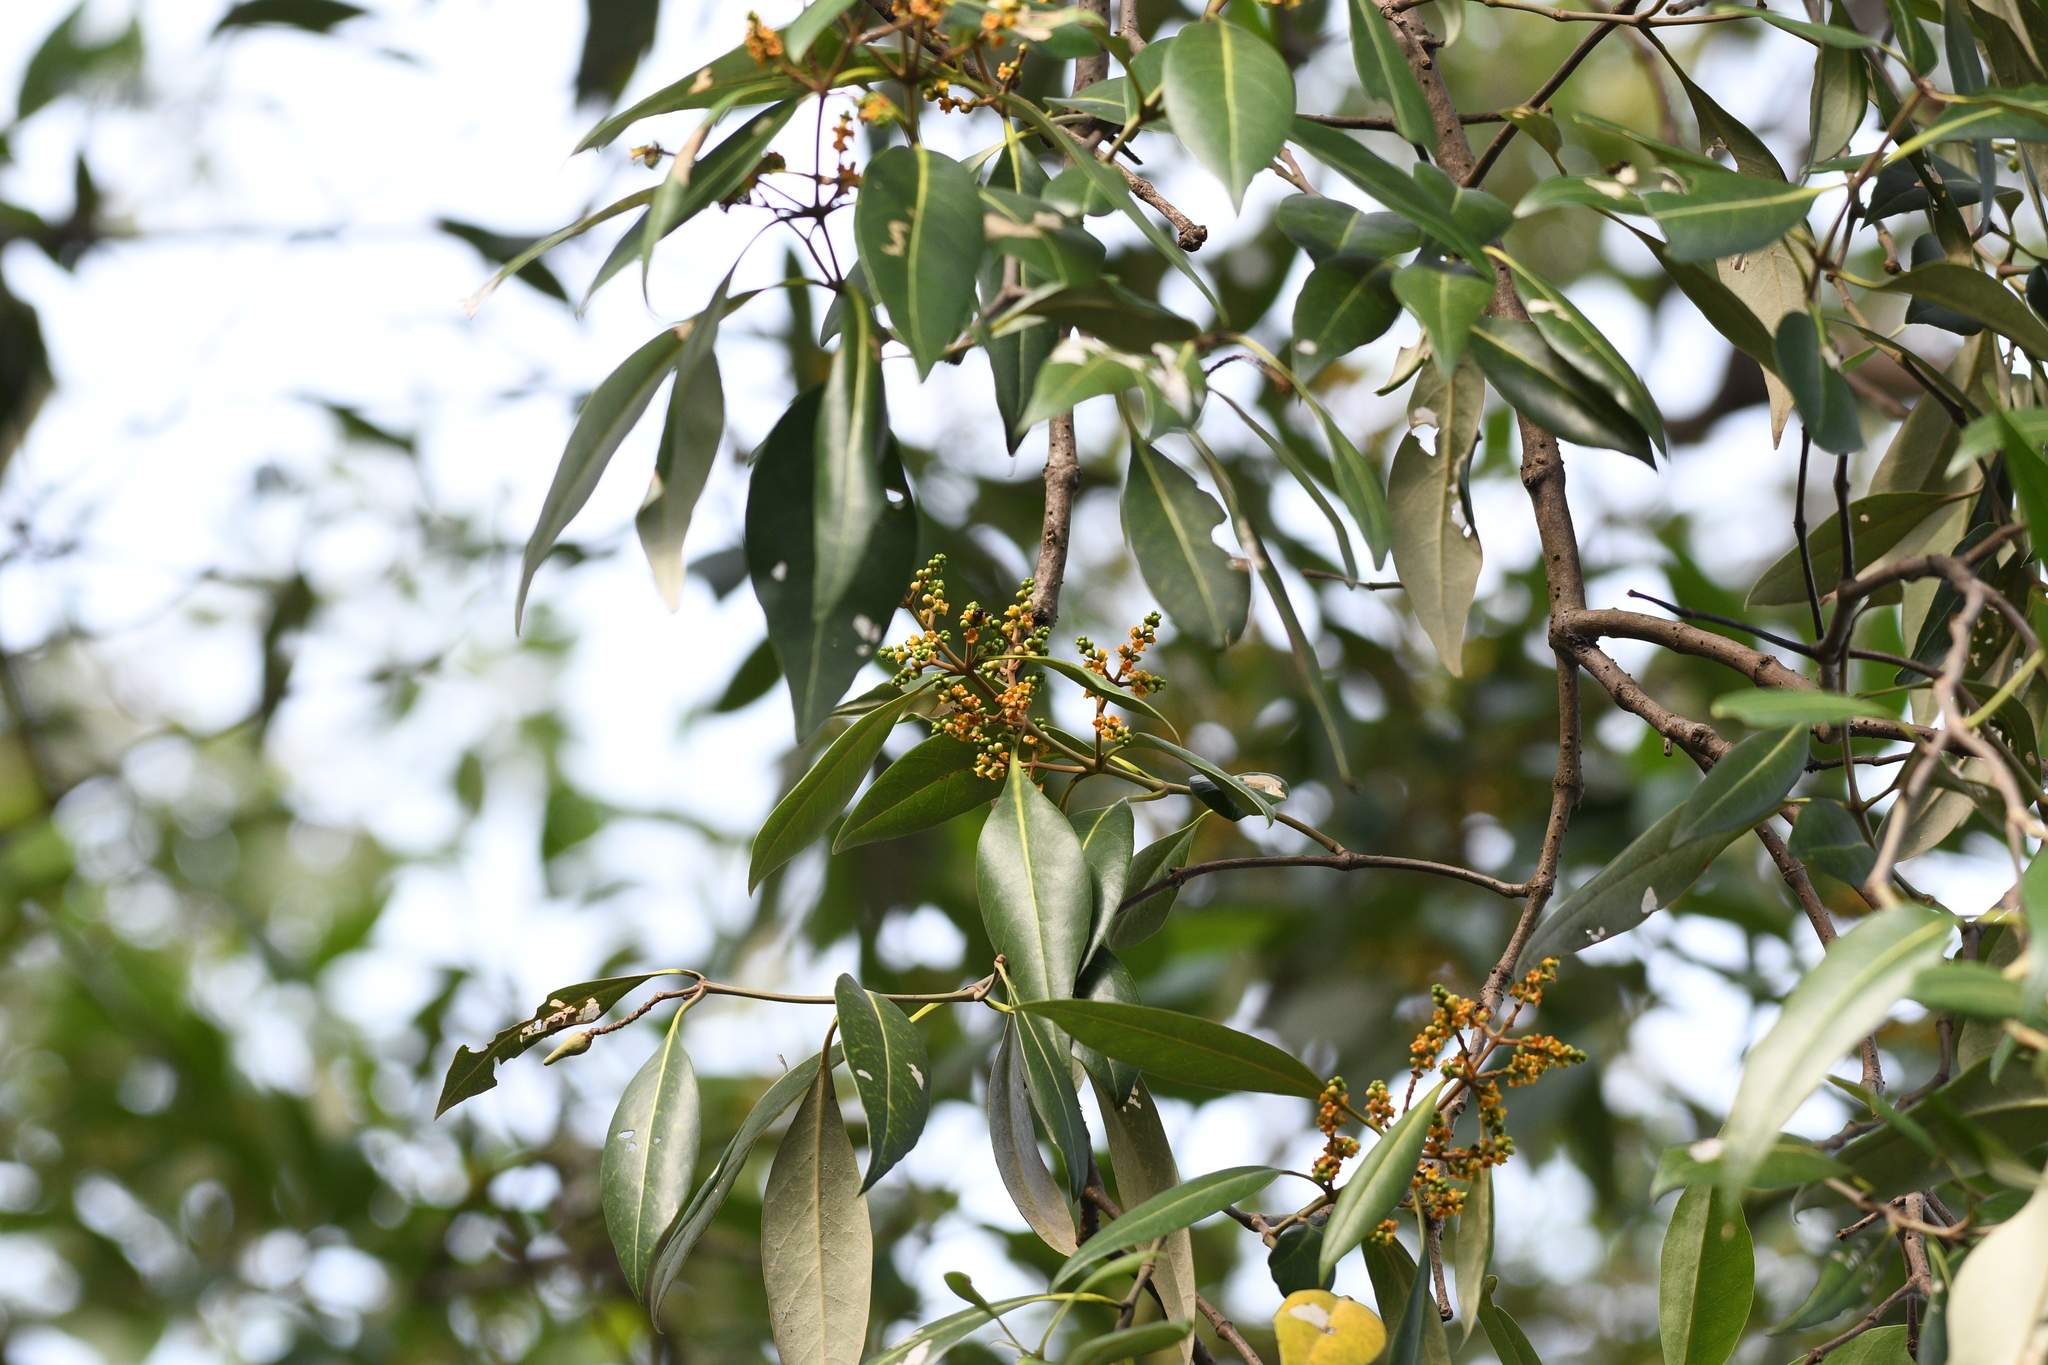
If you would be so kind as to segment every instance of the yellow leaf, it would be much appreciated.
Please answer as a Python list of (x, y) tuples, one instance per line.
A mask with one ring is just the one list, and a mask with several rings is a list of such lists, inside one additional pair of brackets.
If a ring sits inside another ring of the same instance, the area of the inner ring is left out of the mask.
[(1366, 1365), (1380, 1355), (1387, 1341), (1385, 1326), (1377, 1314), (1354, 1300), (1319, 1289), (1308, 1289), (1289, 1294), (1273, 1319), (1282, 1365)]

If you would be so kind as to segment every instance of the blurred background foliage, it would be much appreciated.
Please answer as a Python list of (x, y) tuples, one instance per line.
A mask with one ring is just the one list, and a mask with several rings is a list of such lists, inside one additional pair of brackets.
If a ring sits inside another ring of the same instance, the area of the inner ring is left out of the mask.
[[(333, 453), (316, 479), (265, 466), (245, 491), (246, 517), (301, 529), (374, 519), (395, 547), (384, 575), (352, 602), (321, 595), (298, 570), (254, 578), (226, 567), (196, 576), (173, 611), (261, 658), (261, 684), (246, 715), (202, 734), (137, 704), (115, 681), (135, 646), (76, 626), (9, 643), (0, 671), (8, 727), (0, 748), (0, 1340), (12, 1365), (205, 1361), (693, 1361), (760, 1362), (767, 1337), (757, 1264), (758, 1180), (743, 1181), (667, 1306), (673, 1333), (657, 1344), (619, 1277), (597, 1210), (593, 1129), (611, 1105), (563, 1088), (555, 1117), (536, 1131), (430, 1112), (448, 1056), (530, 1009), (503, 982), (451, 966), (410, 1010), (371, 1029), (335, 1004), (406, 866), (446, 860), (507, 774), (543, 808), (527, 858), (601, 923), (611, 885), (598, 836), (621, 822), (677, 823), (743, 848), (677, 811), (622, 809), (580, 786), (561, 756), (584, 722), (558, 681), (576, 623), (539, 608), (516, 648), (476, 644), (458, 607), (480, 593), (499, 611), (508, 546), (490, 525), (439, 511), (418, 476), (414, 437), (332, 404)], [(1464, 679), (1451, 679), (1390, 614), (1323, 582), (1319, 650), (1347, 708), (1355, 793), (1338, 784), (1278, 632), (1260, 631), (1223, 656), (1169, 641), (1153, 666), (1172, 681), (1162, 705), (1213, 759), (1290, 776), (1301, 813), (1348, 844), (1525, 875), (1540, 840), (1555, 753), (1554, 687), (1540, 567), (1527, 564), (1480, 600)], [(1542, 1023), (1593, 1060), (1513, 1099), (1509, 1120), (1526, 1177), (1503, 1195), (1528, 1237), (1507, 1247), (1502, 1298), (1550, 1361), (1622, 1362), (1656, 1357), (1655, 1255), (1667, 1206), (1646, 1199), (1658, 1152), (1715, 1126), (1673, 1055), (1660, 1072), (1629, 1061), (1632, 1026), (1661, 1003), (1651, 959), (1710, 974), (1762, 1003), (1814, 949), (1757, 850), (1741, 842), (1679, 906), (1679, 931), (1574, 964), (1545, 1000)], [(1267, 872), (1191, 884), (1162, 934), (1126, 956), (1149, 1002), (1268, 1028), (1320, 1070), (1364, 1081), (1400, 1073), (1434, 981), (1473, 994), (1508, 928), (1501, 902), (1458, 884), (1387, 873)], [(298, 779), (267, 743), (271, 720), (294, 700), (295, 668), (367, 613), (405, 622), (404, 644), (357, 678), (392, 733), (449, 677), (508, 698), (491, 735), (440, 772), (464, 818), (444, 848), (402, 850), (309, 816)], [(692, 965), (728, 978), (795, 942), (856, 952), (863, 983), (887, 991), (945, 991), (983, 971), (989, 952), (974, 903), (974, 818), (776, 877)], [(908, 451), (913, 476), (947, 486), (923, 500), (925, 552), (947, 552), (961, 599), (1007, 600), (1039, 525), (1035, 472), (992, 478), (931, 451)], [(1568, 877), (1582, 877), (1690, 790), (1693, 769), (1588, 688), (1588, 791), (1568, 844)], [(142, 26), (87, 31), (77, 11), (48, 33), (0, 32), (27, 52), (14, 128), (67, 101), (147, 103)], [(1082, 630), (1113, 641), (1148, 605), (1114, 533), (1112, 451), (1087, 466), (1060, 651)], [(1694, 608), (1736, 610), (1742, 585), (1720, 584), (1695, 555), (1715, 528), (1654, 508), (1608, 515), (1591, 537), (1589, 577), (1647, 566)], [(910, 1176), (876, 1192), (878, 1333), (920, 1313), (916, 1260), (958, 1200)], [(1564, 27), (1521, 26), (1510, 46), (1477, 9), (1445, 60), (1472, 107), (1519, 103), (1570, 45)], [(81, 150), (72, 212), (58, 219), (0, 202), (0, 245), (77, 271), (134, 230), (112, 212)], [(653, 0), (588, 0), (588, 34), (572, 73), (575, 97), (594, 110), (618, 100), (668, 14)], [(14, 452), (53, 382), (40, 319), (0, 281), (0, 455)], [(1668, 99), (1624, 42), (1613, 42), (1566, 94), (1617, 121), (1681, 136)], [(1294, 263), (1294, 245), (1268, 228), (1204, 257), (1238, 318), (1265, 314)], [(1554, 277), (1601, 275), (1640, 289), (1592, 236), (1540, 219), (1517, 226), (1508, 246)], [(1787, 1311), (1813, 1280), (1801, 1238), (1782, 1209), (1754, 1211), (1764, 1283), (1759, 1320)], [(1203, 1277), (1267, 1344), (1250, 1239), (1211, 1227), (1196, 1238)], [(1265, 497), (1277, 468), (1264, 451), (1225, 451), (1261, 531), (1294, 568), (1337, 572)], [(335, 0), (249, 0), (222, 15), (218, 40), (261, 25), (342, 34), (363, 11)], [(1297, 65), (1342, 36), (1326, 0), (1275, 11), (1236, 5)], [(979, 1102), (965, 1029), (985, 1048), (989, 1021), (960, 1012), (933, 1031), (936, 1099)], [(1694, 715), (1733, 682), (1701, 661), (1660, 654), (1641, 677), (1653, 694)], [(768, 655), (736, 653), (718, 710), (774, 713), (762, 732), (787, 734)], [(704, 1055), (707, 1164), (767, 1081), (725, 1075)], [(1902, 1089), (1931, 1070), (1929, 1030), (1896, 1024), (1882, 1038)], [(1673, 414), (1695, 438), (1763, 392), (1733, 366), (1705, 412)], [(0, 552), (17, 562), (80, 554), (21, 520)], [(501, 262), (528, 239), (447, 219), (434, 226)], [(813, 322), (796, 309), (782, 338), (793, 378), (816, 376)], [(1505, 421), (1494, 421), (1474, 484), (1515, 480)], [(638, 552), (615, 537), (566, 546), (561, 562)], [(737, 584), (730, 551), (695, 567), (722, 597)], [(1248, 836), (1211, 821), (1195, 856), (1216, 856)], [(557, 299), (581, 286), (537, 266), (521, 278)], [(631, 935), (616, 937), (609, 970), (650, 962)], [(1510, 199), (1532, 146), (1522, 138), (1499, 182)], [(1321, 384), (1334, 392), (1373, 378), (1333, 364)], [(1042, 1266), (1042, 1246), (1004, 1231), (1011, 1255)], [(1169, 802), (1146, 808), (1156, 833), (1187, 817)], [(1147, 29), (1189, 12), (1162, 0), (1144, 7)], [(1124, 284), (1154, 294), (1160, 281), (1125, 261)]]

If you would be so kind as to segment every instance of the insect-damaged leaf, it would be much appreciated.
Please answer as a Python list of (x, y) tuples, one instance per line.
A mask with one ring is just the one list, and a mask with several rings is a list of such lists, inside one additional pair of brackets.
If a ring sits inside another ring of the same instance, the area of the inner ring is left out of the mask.
[(839, 1027), (848, 1067), (853, 1074), (869, 1126), (870, 1164), (859, 1191), (863, 1193), (915, 1146), (928, 1119), (930, 1061), (922, 1035), (901, 1008), (882, 995), (862, 989), (850, 975), (842, 974), (834, 985)]
[(1403, 437), (1395, 455), (1389, 479), (1388, 500), (1393, 526), (1393, 559), (1413, 611), (1448, 671), (1462, 677), (1465, 627), (1484, 557), (1478, 538), (1461, 524), (1463, 515), (1460, 494), (1461, 461), (1449, 455), (1431, 454), (1412, 434)]
[(595, 1022), (627, 993), (663, 972), (581, 982), (552, 992), (530, 1019), (500, 1031), (483, 1051), (472, 1051), (466, 1046), (459, 1046), (448, 1070), (436, 1111), (437, 1118), (462, 1101), (496, 1087), (495, 1069), (497, 1064), (515, 1058), (539, 1041), (566, 1028)]
[(684, 1011), (677, 1011), (661, 1044), (626, 1088), (612, 1118), (601, 1162), (599, 1188), (606, 1226), (628, 1283), (636, 1295), (643, 1298), (657, 1247), (683, 1205), (696, 1164), (700, 1132), (699, 1096), (695, 1075), (680, 1040)]
[(864, 1353), (872, 1271), (872, 1233), (854, 1152), (842, 1122), (829, 1067), (820, 1067), (777, 1151), (762, 1197), (761, 1260), (773, 1340), (783, 1365), (859, 1365)]
[(928, 148), (897, 145), (880, 152), (864, 170), (853, 226), (866, 274), (898, 337), (909, 347), (922, 379), (961, 332), (974, 305), (976, 277), (984, 245), (981, 191), (972, 174), (957, 162)]
[(1265, 40), (1222, 19), (1212, 18), (1181, 30), (1166, 57), (1163, 83), (1166, 107), (1176, 135), (1201, 164), (1223, 181), (1238, 207), (1251, 180), (1271, 163), (1285, 142), (1295, 110), (1295, 86), (1286, 62)]
[(1176, 463), (1143, 442), (1134, 442), (1122, 503), (1123, 527), (1146, 583), (1178, 628), (1214, 650), (1222, 651), (1235, 641), (1246, 625), (1250, 603), (1250, 574), (1212, 541), (1212, 530), (1226, 519), (1222, 508)]

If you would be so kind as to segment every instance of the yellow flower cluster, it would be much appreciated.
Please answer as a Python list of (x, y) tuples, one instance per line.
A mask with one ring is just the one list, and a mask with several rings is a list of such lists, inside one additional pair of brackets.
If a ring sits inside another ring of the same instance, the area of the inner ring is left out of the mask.
[(1310, 1176), (1327, 1188), (1333, 1184), (1343, 1161), (1358, 1154), (1359, 1144), (1355, 1139), (1342, 1135), (1338, 1131), (1345, 1121), (1349, 1107), (1347, 1089), (1342, 1077), (1331, 1077), (1319, 1098), (1317, 1126), (1326, 1138), (1325, 1151), (1316, 1159)]
[(763, 23), (757, 13), (749, 12), (745, 45), (752, 60), (758, 65), (765, 66), (784, 57), (786, 50), (782, 41), (774, 29)]

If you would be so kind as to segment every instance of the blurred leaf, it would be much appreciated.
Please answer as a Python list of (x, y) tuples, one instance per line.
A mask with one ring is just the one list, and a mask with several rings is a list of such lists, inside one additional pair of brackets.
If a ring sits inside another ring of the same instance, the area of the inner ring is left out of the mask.
[(603, 1151), (598, 1185), (606, 1224), (628, 1284), (643, 1299), (657, 1246), (682, 1207), (695, 1171), (701, 1126), (696, 1076), (680, 1041), (685, 1010), (677, 1010), (660, 1045), (628, 1085), (611, 1119)]
[(1500, 1365), (1543, 1365), (1527, 1338), (1513, 1318), (1492, 1303), (1492, 1292), (1498, 1277), (1488, 1276), (1480, 1303), (1479, 1318)]
[(718, 328), (725, 314), (730, 273), (720, 283), (703, 312), (677, 330), (688, 329), (676, 366), (665, 423), (648, 492), (635, 519), (636, 529), (659, 591), (672, 614), (679, 609), (684, 569), (682, 551), (695, 506), (708, 479), (724, 432), (725, 402), (723, 385), (715, 350)]
[(1175, 344), (1195, 338), (1202, 330), (1190, 320), (1130, 292), (1111, 278), (1099, 277), (1030, 302), (1028, 311), (1055, 323), (1073, 327), (1125, 352), (1147, 353), (1154, 344)]
[[(1408, 1192), (1445, 1084), (1441, 1082), (1412, 1104), (1360, 1158), (1341, 1187), (1325, 1229), (1320, 1261), (1323, 1275), (1329, 1278), (1343, 1258), (1368, 1238)], [(1437, 1316), (1433, 1304), (1429, 1316)]]
[(1984, 963), (1971, 961), (1947, 961), (1923, 970), (1913, 981), (1907, 996), (1936, 1013), (1950, 1013), (1994, 1020), (2022, 1017), (2024, 1008), (2020, 981), (2006, 979), (1999, 970)]
[(1392, 547), (1392, 518), (1381, 476), (1352, 441), (1345, 435), (1327, 411), (1311, 401), (1331, 449), (1332, 465), (1338, 490), (1368, 544), (1376, 568), (1383, 564)]
[(725, 689), (709, 709), (716, 714), (726, 714), (743, 709), (766, 694), (781, 677), (781, 668), (771, 642), (764, 637), (747, 655), (733, 673)]
[(1672, 1365), (1725, 1365), (1741, 1338), (1754, 1295), (1755, 1269), (1751, 1239), (1739, 1200), (1724, 1194), (1714, 1185), (1689, 1186), (1679, 1200), (1664, 1238), (1660, 1267), (1659, 1324), (1664, 1359)]
[[(440, 230), (471, 245), (490, 263), (504, 265), (527, 254), (543, 239), (538, 237), (522, 237), (499, 234), (476, 225), (442, 217), (435, 222)], [(521, 280), (543, 293), (566, 303), (567, 294), (559, 279), (536, 258), (528, 260), (512, 273)]]
[(1955, 1276), (1947, 1304), (1949, 1365), (2001, 1365), (2025, 1358), (2038, 1335), (2039, 1322), (2048, 1310), (2048, 1183), (2042, 1183), (2014, 1216), (1997, 1226), (1972, 1250)]
[(1816, 798), (1802, 808), (1787, 848), (1806, 864), (1857, 888), (1861, 888), (1875, 866), (1876, 854), (1848, 811), (1837, 802)]
[(2048, 329), (2012, 291), (1989, 276), (1965, 266), (1939, 261), (1914, 268), (1879, 287), (1884, 291), (1901, 293), (1950, 309), (1987, 326), (2016, 343), (2038, 359), (2048, 359)]
[(929, 1115), (931, 1062), (922, 1035), (901, 1008), (884, 996), (863, 989), (850, 975), (841, 974), (835, 984), (838, 1023), (847, 1065), (855, 1079), (868, 1125), (870, 1153), (868, 1170), (859, 1190), (863, 1194), (915, 1147)]
[(1019, 1023), (1013, 1018), (1006, 1026), (990, 1064), (987, 1100), (991, 1146), (998, 1172), (1014, 1206), (1046, 1244), (1063, 1255), (1072, 1253), (1077, 1244), (1071, 1211), (1038, 1150), (1021, 1050)]
[(1282, 1172), (1263, 1166), (1241, 1166), (1218, 1171), (1183, 1182), (1131, 1208), (1072, 1253), (1051, 1280), (1055, 1287), (1071, 1281), (1080, 1270), (1110, 1255), (1171, 1234), (1212, 1215), (1265, 1188)]
[(447, 1073), (436, 1111), (437, 1118), (462, 1101), (496, 1087), (495, 1067), (498, 1063), (515, 1058), (542, 1039), (565, 1028), (595, 1022), (627, 993), (661, 972), (576, 983), (551, 993), (530, 1019), (502, 1030), (482, 1053), (460, 1045)]
[(1455, 1286), (1460, 1315), (1464, 1323), (1459, 1345), (1468, 1340), (1478, 1321), (1478, 1311), (1493, 1252), (1494, 1234), (1494, 1215), (1491, 1167), (1482, 1165), (1471, 1184), (1458, 1217), (1454, 1258)]
[[(15, 117), (17, 124), (63, 95), (98, 80), (131, 80), (139, 76), (143, 59), (143, 39), (139, 20), (132, 19), (126, 29), (105, 43), (93, 44), (82, 39), (81, 24), (86, 7), (82, 0), (46, 37), (24, 68)], [(319, 4), (324, 0), (253, 0), (253, 4), (236, 7), (222, 23), (223, 28), (242, 10), (270, 4)], [(334, 9), (348, 11), (335, 20), (361, 11), (335, 2)]]
[(913, 1356), (920, 1361), (939, 1360), (950, 1350), (978, 1330), (1007, 1312), (1028, 1304), (1045, 1301), (1049, 1296), (1027, 1295), (976, 1306), (921, 1327), (887, 1350), (871, 1357), (865, 1365), (907, 1365)]
[(1642, 426), (1660, 451), (1666, 449), (1667, 439), (1661, 412), (1647, 387), (1612, 344), (1566, 296), (1546, 281), (1508, 261), (1526, 296), (1530, 319), (1555, 352), (1603, 391)]
[(872, 1277), (872, 1232), (855, 1156), (842, 1122), (829, 1067), (819, 1068), (779, 1147), (762, 1196), (761, 1262), (775, 1347), (784, 1365), (859, 1365), (864, 1353)]
[[(1269, 1273), (1278, 1291), (1289, 1298), (1303, 1291), (1328, 1291), (1332, 1277), (1323, 1277), (1320, 1266), (1320, 1251), (1324, 1236), (1323, 1228), (1307, 1223), (1296, 1223), (1277, 1233), (1267, 1260)], [(1290, 1335), (1307, 1342), (1311, 1350), (1322, 1343), (1319, 1339), (1307, 1337), (1300, 1329), (1290, 1329), (1281, 1321), (1289, 1312), (1289, 1305), (1283, 1301), (1282, 1309), (1275, 1315), (1276, 1334), (1279, 1338), (1283, 1362), (1298, 1365), (1304, 1356), (1298, 1349), (1290, 1350)], [(1295, 1320), (1306, 1322), (1321, 1336), (1336, 1334), (1327, 1321), (1318, 1325), (1313, 1315), (1300, 1315)], [(1320, 1300), (1304, 1300), (1317, 1303), (1328, 1315), (1333, 1313), (1334, 1305), (1323, 1305)], [(1369, 1361), (1384, 1343), (1382, 1339), (1364, 1360)]]
[[(759, 65), (743, 43), (723, 54), (710, 63), (596, 125), (575, 147), (576, 153), (607, 146), (632, 125), (668, 112), (717, 107), (742, 108), (802, 97), (807, 91), (800, 82)], [(829, 28), (815, 42), (816, 60), (829, 65), (843, 45)]]
[(1431, 1355), (1425, 1344), (1425, 1324), (1435, 1328), (1438, 1335), (1442, 1333), (1441, 1317), (1430, 1287), (1431, 1276), (1419, 1265), (1411, 1278), (1408, 1296), (1399, 1316), (1387, 1348), (1387, 1365), (1422, 1365)]
[(1876, 1247), (1859, 1255), (1846, 1246), (1830, 1250), (1823, 1261), (1815, 1285), (1805, 1300), (1783, 1321), (1771, 1329), (1772, 1336), (1802, 1331), (1829, 1323), (1851, 1308), (1863, 1302), (1869, 1291), (1867, 1271), (1884, 1247), (1880, 1242)]
[(1089, 938), (1094, 896), (1092, 877), (1081, 843), (1067, 819), (1033, 783), (1023, 764), (1013, 760), (1003, 790), (978, 839), (976, 877), (982, 913), (992, 945), (1007, 958), (1007, 977), (1015, 989), (1014, 1003), (1071, 997)]
[(1217, 394), (1260, 439), (1322, 513), (1338, 545), (1347, 575), (1355, 578), (1358, 572), (1349, 532), (1299, 454), (1256, 419), (1229, 395)]
[(1021, 1006), (1029, 1014), (1049, 1019), (1098, 1052), (1169, 1080), (1213, 1089), (1294, 1095), (1314, 1099), (1321, 1094), (1324, 1082), (1295, 1058), (1270, 1043), (1197, 1016), (1142, 1005), (1100, 1000), (1037, 1000)]
[(1135, 848), (1135, 824), (1129, 800), (1119, 800), (1115, 804), (1071, 815), (1070, 821), (1079, 839), (1093, 887), (1094, 910), (1087, 942), (1080, 959), (1086, 964), (1106, 938), (1113, 917), (1125, 894)]
[[(1089, 398), (1121, 393), (1144, 383), (1141, 358), (1110, 349), (1104, 345), (1073, 338), (1047, 347), (1045, 359), (1039, 364), (1026, 409), (1011, 429), (1012, 437), (1021, 438), (1023, 432), (1050, 417), (1070, 410)], [(1027, 336), (1034, 332), (1052, 333), (1054, 329), (1047, 324), (1012, 335)]]
[(842, 812), (869, 773), (888, 736), (918, 692), (916, 688), (862, 715), (842, 732), (767, 817), (754, 839), (749, 870), (750, 893), (771, 873), (819, 838)]
[(639, 62), (654, 45), (661, 0), (586, 0), (587, 26), (574, 89), (579, 102), (601, 101), (608, 104), (620, 98)]
[(1176, 463), (1143, 442), (1134, 442), (1122, 503), (1124, 529), (1146, 583), (1177, 627), (1216, 652), (1228, 648), (1244, 629), (1249, 611), (1250, 574), (1212, 541), (1212, 529), (1225, 520), (1223, 510)]
[(1150, 734), (1138, 733), (1131, 737), (1131, 747), (1151, 749), (1171, 755), (1213, 782), (1227, 794), (1238, 813), (1227, 817), (1234, 820), (1243, 819), (1254, 813), (1263, 815), (1270, 826), (1273, 816), (1272, 801), (1257, 789), (1191, 751)]
[(887, 308), (894, 332), (910, 348), (921, 380), (959, 335), (973, 310), (976, 278), (983, 248), (983, 213), (978, 182), (958, 162), (925, 148), (900, 145), (886, 148), (865, 168), (855, 213), (854, 232), (863, 263), (878, 300)]
[[(1868, 568), (1955, 501), (1940, 493), (1905, 492), (1873, 494), (1849, 504), (1858, 571)], [(1796, 544), (1765, 571), (1747, 596), (1747, 607), (1802, 605), (1807, 599), (1804, 571)], [(1807, 533), (1808, 548), (1816, 584), (1822, 593), (1831, 593), (1842, 576), (1841, 540), (1838, 515), (1832, 514)], [(1788, 694), (1807, 699), (1809, 694)]]
[(834, 853), (859, 845), (898, 837), (932, 827), (995, 800), (1003, 789), (1000, 781), (980, 776), (974, 769), (981, 756), (977, 745), (938, 733), (918, 744), (887, 767), (850, 811), (833, 843)]
[(1163, 83), (1166, 109), (1177, 136), (1194, 158), (1226, 184), (1234, 207), (1240, 207), (1247, 187), (1276, 157), (1286, 140), (1296, 104), (1293, 80), (1286, 63), (1270, 45), (1234, 24), (1213, 17), (1180, 31), (1166, 60)]
[(1082, 1343), (1067, 1354), (1062, 1365), (1103, 1365), (1170, 1348), (1189, 1337), (1195, 1327), (1191, 1317), (1162, 1321), (1115, 1330)]
[(1562, 956), (1632, 929), (1657, 910), (1669, 907), (1737, 836), (1729, 831), (1682, 843), (1673, 837), (1686, 809), (1682, 805), (1666, 814), (1610, 861), (1595, 876), (1556, 902), (1539, 923), (1520, 959), (1531, 966), (1547, 956)]
[(1842, 153), (1869, 111), (1867, 64), (1858, 48), (1878, 45), (1876, 40), (1857, 32), (1845, 8), (1835, 0), (1829, 26), (1816, 26), (1829, 35), (1817, 52), (1810, 102), (1809, 162), (1821, 162)]
[(1465, 628), (1484, 557), (1477, 537), (1461, 525), (1460, 460), (1429, 453), (1413, 435), (1406, 435), (1397, 448), (1389, 478), (1388, 500), (1393, 526), (1393, 560), (1411, 607), (1446, 668), (1455, 676), (1463, 675), (1463, 645)]
[(1712, 717), (1732, 719), (1751, 728), (1765, 729), (1791, 725), (1807, 726), (1845, 722), (1857, 717), (1875, 714), (1872, 703), (1831, 691), (1759, 688), (1723, 694), (1715, 699), (1710, 710)]
[(1805, 726), (1756, 734), (1733, 747), (1708, 773), (1682, 807), (1681, 821), (1671, 836), (1675, 843), (1686, 843), (1724, 833), (1744, 831), (1775, 812), (1804, 771), (1808, 748)]

